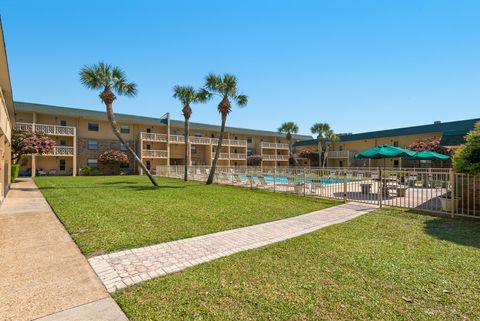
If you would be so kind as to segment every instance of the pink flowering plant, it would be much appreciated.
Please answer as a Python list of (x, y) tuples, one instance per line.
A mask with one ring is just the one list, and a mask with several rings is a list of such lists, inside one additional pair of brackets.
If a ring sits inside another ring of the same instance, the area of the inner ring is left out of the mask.
[(102, 163), (119, 164), (125, 164), (129, 162), (128, 157), (124, 152), (116, 150), (108, 150), (110, 151), (106, 151), (103, 153), (98, 157), (98, 161)]
[(407, 149), (412, 150), (417, 152), (424, 151), (430, 151), (446, 155), (451, 156), (453, 153), (452, 149), (441, 146), (439, 141), (438, 140), (430, 139), (426, 139), (428, 140), (418, 141), (407, 146)]
[(11, 144), (12, 161), (15, 165), (18, 163), (21, 157), (25, 155), (36, 154), (40, 155), (45, 154), (53, 150), (55, 146), (55, 141), (46, 135), (44, 134), (18, 129), (12, 129), (12, 146)]

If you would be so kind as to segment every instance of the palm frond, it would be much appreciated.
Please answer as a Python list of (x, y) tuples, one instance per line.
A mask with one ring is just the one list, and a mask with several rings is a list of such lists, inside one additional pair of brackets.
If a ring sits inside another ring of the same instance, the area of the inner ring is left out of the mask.
[(297, 124), (293, 122), (285, 122), (278, 128), (278, 132), (286, 134), (294, 134), (298, 133), (299, 128)]
[(197, 91), (197, 100), (198, 102), (203, 103), (211, 99), (213, 95), (207, 90), (203, 88), (202, 88)]
[(312, 134), (316, 134), (321, 138), (323, 137), (326, 131), (330, 130), (330, 125), (327, 123), (316, 123), (312, 125), (311, 130)]
[(235, 97), (235, 100), (238, 106), (243, 107), (247, 105), (248, 101), (248, 96), (244, 95), (239, 95)]
[(92, 89), (101, 89), (104, 85), (104, 84), (98, 72), (97, 73), (98, 70), (96, 65), (90, 66), (85, 65), (80, 69), (79, 74), (81, 83), (86, 87)]
[(209, 90), (211, 92), (219, 94), (223, 94), (223, 81), (222, 76), (211, 73), (206, 76), (205, 81), (205, 89)]

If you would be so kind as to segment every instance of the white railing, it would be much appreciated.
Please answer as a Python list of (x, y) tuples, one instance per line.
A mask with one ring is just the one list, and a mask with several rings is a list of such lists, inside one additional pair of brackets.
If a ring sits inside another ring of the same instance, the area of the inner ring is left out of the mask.
[(168, 156), (168, 152), (165, 150), (143, 150), (142, 153), (142, 157), (149, 158), (167, 158)]
[(10, 118), (8, 112), (7, 105), (6, 107), (6, 102), (3, 95), (2, 89), (0, 87), (0, 104), (3, 106), (0, 106), (0, 127), (3, 133), (7, 138), (7, 139), (10, 143), (11, 139), (11, 129), (12, 125), (10, 122)]
[(262, 156), (262, 160), (278, 160), (287, 161), (289, 160), (289, 156), (287, 155), (278, 155), (264, 154), (260, 156)]
[(326, 153), (326, 157), (329, 158), (349, 158), (354, 155), (354, 154), (349, 151), (350, 150), (345, 150), (341, 151), (329, 151)]
[[(247, 147), (247, 141), (245, 140), (239, 140), (223, 139), (222, 145), (225, 146), (232, 146), (243, 147)], [(220, 140), (216, 138), (212, 138), (211, 140), (211, 144), (214, 145), (218, 145), (218, 141)]]
[[(229, 159), (229, 153), (220, 153), (219, 155), (219, 159)], [(215, 152), (213, 152), (212, 155), (212, 159), (216, 158), (215, 157)]]
[(54, 148), (48, 152), (47, 153), (43, 153), (42, 156), (72, 156), (74, 155), (74, 151), (73, 147), (69, 146), (54, 146)]
[(185, 143), (185, 137), (182, 135), (172, 135), (171, 134), (169, 142), (170, 141), (172, 143)]
[(25, 130), (30, 130), (37, 133), (41, 133), (49, 135), (68, 136), (75, 136), (75, 127), (69, 126), (64, 126), (44, 124), (21, 123), (16, 122), (16, 127)]
[(143, 140), (152, 141), (167, 142), (167, 136), (166, 134), (150, 133), (145, 132), (141, 132), (141, 139)]
[(195, 144), (208, 145), (212, 144), (211, 139), (209, 138), (201, 137), (191, 136), (189, 137), (190, 143)]
[(261, 148), (279, 149), (288, 149), (289, 147), (289, 145), (284, 143), (277, 143), (265, 142), (261, 142)]
[(247, 158), (247, 154), (243, 153), (230, 153), (230, 159), (242, 160), (246, 160)]

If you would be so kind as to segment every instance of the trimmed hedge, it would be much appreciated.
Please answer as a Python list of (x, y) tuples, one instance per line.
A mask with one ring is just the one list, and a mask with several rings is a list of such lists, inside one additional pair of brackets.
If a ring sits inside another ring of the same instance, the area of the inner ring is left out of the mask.
[(20, 166), (17, 164), (12, 164), (11, 167), (11, 181), (12, 183), (15, 182), (16, 178), (18, 177), (19, 173)]

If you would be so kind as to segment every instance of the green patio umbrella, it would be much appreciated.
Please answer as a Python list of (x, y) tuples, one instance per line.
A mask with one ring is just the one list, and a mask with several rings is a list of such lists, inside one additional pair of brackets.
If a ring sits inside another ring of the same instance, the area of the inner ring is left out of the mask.
[(450, 160), (450, 156), (438, 153), (432, 151), (424, 150), (425, 151), (416, 152), (414, 156), (408, 156), (404, 158), (407, 160), (438, 160), (443, 161)]
[(355, 159), (379, 159), (394, 158), (398, 158), (413, 157), (416, 153), (416, 152), (409, 150), (384, 144), (359, 153), (354, 156)]

